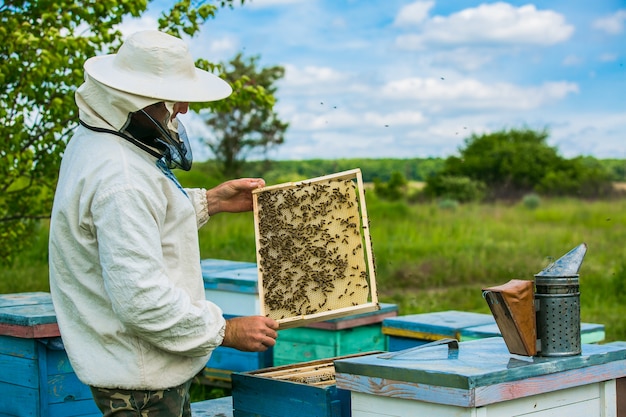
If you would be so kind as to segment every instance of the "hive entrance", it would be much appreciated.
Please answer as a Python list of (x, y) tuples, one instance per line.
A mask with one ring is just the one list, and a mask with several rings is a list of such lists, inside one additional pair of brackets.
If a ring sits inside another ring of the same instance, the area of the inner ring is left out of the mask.
[(309, 180), (267, 187), (254, 191), (255, 225), (257, 244), (257, 262), (259, 270), (259, 290), (262, 314), (279, 321), (281, 328), (292, 327), (304, 321), (317, 321), (377, 309), (373, 260), (360, 170), (359, 169)]

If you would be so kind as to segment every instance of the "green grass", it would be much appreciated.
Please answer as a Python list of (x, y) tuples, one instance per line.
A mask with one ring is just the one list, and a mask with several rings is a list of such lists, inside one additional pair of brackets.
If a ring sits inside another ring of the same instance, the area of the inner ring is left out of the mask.
[[(537, 208), (529, 208), (521, 202), (515, 205), (495, 204), (474, 204), (458, 205), (454, 209), (443, 208), (436, 203), (411, 205), (378, 201), (373, 193), (367, 193), (367, 205), (376, 264), (377, 283), (380, 301), (397, 303), (401, 314), (405, 314), (452, 309), (489, 313), (489, 309), (481, 294), (482, 287), (505, 283), (511, 279), (530, 279), (549, 264), (583, 242), (588, 245), (588, 251), (580, 271), (581, 297), (582, 321), (605, 324), (607, 341), (626, 340), (626, 308), (623, 303), (626, 290), (626, 200), (600, 201), (593, 202), (573, 199), (543, 199)], [(200, 232), (201, 257), (255, 262), (254, 218), (251, 213), (215, 215)], [(35, 236), (29, 251), (23, 253), (14, 266), (0, 270), (0, 293), (35, 291), (48, 291), (47, 258), (47, 224), (42, 224), (39, 234)]]

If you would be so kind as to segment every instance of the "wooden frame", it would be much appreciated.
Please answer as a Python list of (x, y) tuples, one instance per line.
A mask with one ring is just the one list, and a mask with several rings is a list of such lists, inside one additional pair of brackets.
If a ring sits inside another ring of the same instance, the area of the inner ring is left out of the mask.
[(253, 191), (253, 197), (260, 307), (260, 314), (277, 319), (281, 329), (372, 311), (379, 310), (376, 288), (375, 268), (361, 173), (360, 168), (302, 181), (269, 186)]

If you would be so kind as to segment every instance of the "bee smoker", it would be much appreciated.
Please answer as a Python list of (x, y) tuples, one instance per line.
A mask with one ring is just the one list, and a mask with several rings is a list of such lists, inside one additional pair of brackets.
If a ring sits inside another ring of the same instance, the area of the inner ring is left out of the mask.
[(581, 330), (580, 307), (579, 270), (588, 247), (583, 243), (566, 254), (534, 276), (535, 280), (535, 299), (537, 342), (537, 355), (551, 357), (572, 356), (581, 354)]
[(554, 357), (579, 355), (581, 351), (581, 332), (579, 276), (578, 272), (588, 246), (584, 243), (575, 248), (534, 276), (536, 280), (512, 280), (502, 285), (483, 289), (483, 296), (487, 302), (505, 341), (510, 353), (528, 356), (536, 356)]

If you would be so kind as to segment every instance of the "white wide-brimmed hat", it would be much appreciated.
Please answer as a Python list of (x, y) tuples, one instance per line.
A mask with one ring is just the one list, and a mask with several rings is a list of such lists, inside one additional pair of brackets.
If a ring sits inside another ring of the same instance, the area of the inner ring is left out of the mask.
[(164, 101), (183, 102), (203, 102), (219, 100), (228, 97), (233, 90), (228, 83), (215, 75), (195, 67), (193, 59), (185, 43), (179, 38), (154, 30), (149, 30), (135, 33), (127, 38), (116, 54), (92, 57), (85, 62), (84, 67), (88, 75), (103, 84), (115, 89), (137, 95)]

